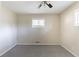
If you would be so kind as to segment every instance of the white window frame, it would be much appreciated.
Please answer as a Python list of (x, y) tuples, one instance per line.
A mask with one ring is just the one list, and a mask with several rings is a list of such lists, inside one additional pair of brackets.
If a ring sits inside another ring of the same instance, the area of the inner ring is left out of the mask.
[(46, 26), (45, 25), (45, 20), (43, 19), (33, 18), (32, 21), (32, 28), (37, 28)]
[(78, 9), (76, 10), (75, 11), (75, 18), (74, 21), (75, 19), (74, 24), (75, 26), (79, 26), (79, 9)]

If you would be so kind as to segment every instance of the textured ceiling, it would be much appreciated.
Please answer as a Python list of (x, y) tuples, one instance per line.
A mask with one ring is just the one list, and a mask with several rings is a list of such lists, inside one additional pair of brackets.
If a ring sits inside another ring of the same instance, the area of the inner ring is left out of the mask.
[[(39, 5), (41, 1), (4, 1), (2, 2), (3, 6), (4, 6), (12, 10), (17, 13), (28, 14), (26, 13), (30, 14), (28, 13), (33, 14), (40, 14), (47, 13), (56, 14), (60, 13), (67, 8), (72, 4), (75, 2), (71, 1), (50, 1), (50, 3), (55, 7), (51, 8), (47, 7), (49, 6), (44, 6), (40, 8), (38, 8), (38, 4)], [(49, 2), (49, 1), (48, 0), (48, 2)]]

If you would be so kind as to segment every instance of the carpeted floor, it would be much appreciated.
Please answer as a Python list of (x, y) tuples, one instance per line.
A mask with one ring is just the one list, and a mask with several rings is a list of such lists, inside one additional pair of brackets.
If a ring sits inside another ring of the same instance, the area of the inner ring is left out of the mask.
[(16, 46), (12, 49), (6, 53), (2, 56), (0, 57), (75, 57), (65, 49), (62, 47), (58, 45), (42, 45), (44, 46), (40, 45), (29, 45), (31, 46), (23, 45), (18, 45)]

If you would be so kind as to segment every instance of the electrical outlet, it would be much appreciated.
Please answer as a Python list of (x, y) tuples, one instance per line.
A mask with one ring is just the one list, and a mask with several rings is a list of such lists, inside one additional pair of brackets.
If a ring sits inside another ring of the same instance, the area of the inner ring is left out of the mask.
[(40, 43), (40, 41), (36, 41), (35, 43)]

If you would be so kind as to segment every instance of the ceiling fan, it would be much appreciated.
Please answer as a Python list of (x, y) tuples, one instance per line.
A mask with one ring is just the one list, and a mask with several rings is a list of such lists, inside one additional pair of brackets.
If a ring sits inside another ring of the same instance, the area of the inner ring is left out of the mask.
[(38, 8), (42, 7), (40, 6), (45, 6), (46, 5), (50, 8), (54, 7), (53, 6), (52, 4), (47, 2), (48, 1), (43, 1), (39, 4)]

